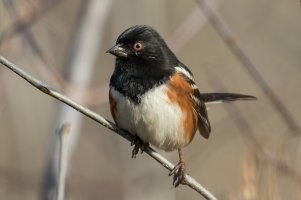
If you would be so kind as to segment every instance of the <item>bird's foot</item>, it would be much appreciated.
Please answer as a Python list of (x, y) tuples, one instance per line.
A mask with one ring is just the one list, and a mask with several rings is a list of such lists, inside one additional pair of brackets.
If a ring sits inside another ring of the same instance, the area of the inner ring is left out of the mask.
[(144, 143), (136, 134), (135, 137), (131, 144), (131, 146), (135, 146), (134, 147), (132, 151), (132, 158), (136, 158), (136, 156), (139, 152), (139, 149), (141, 154), (144, 152), (145, 148), (146, 145), (147, 147), (148, 143)]
[(176, 187), (180, 185), (181, 184), (186, 184), (185, 169), (185, 163), (182, 161), (180, 161), (172, 170), (169, 174), (169, 176), (173, 175), (173, 183), (174, 187)]

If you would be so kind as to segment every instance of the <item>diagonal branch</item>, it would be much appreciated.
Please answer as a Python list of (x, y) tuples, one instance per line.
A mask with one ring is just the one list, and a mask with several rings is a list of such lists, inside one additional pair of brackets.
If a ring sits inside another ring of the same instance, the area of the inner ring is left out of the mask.
[(16, 35), (22, 33), (42, 17), (51, 9), (61, 1), (55, 0), (44, 0), (42, 1), (41, 1), (38, 7), (35, 7), (26, 13), (26, 14), (14, 21), (12, 25), (6, 29), (0, 32), (0, 47), (2, 43), (3, 42), (12, 38)]
[[(34, 56), (38, 58), (39, 62), (41, 63), (37, 69), (42, 76), (44, 77), (57, 87), (62, 88), (64, 88), (65, 84), (65, 82), (58, 72), (54, 68), (53, 69), (49, 63), (49, 62), (42, 49), (36, 40), (35, 36), (34, 35), (30, 29), (30, 27), (28, 27), (23, 29), (21, 35), (22, 36), (26, 39), (26, 41), (34, 53)], [(23, 21), (24, 21), (21, 14), (17, 11), (16, 6), (14, 1), (11, 1), (5, 0), (6, 4), (7, 4), (6, 8), (9, 12), (16, 22), (18, 22), (20, 27), (27, 26)], [(47, 2), (49, 0), (42, 0), (39, 4), (40, 9), (42, 9), (46, 11), (41, 13), (44, 13), (53, 7), (53, 4), (50, 8)], [(32, 12), (32, 15), (37, 15), (37, 13), (35, 13), (40, 11), (37, 7), (36, 9), (37, 11)], [(3, 32), (5, 33), (5, 29)]]
[[(6, 59), (0, 55), (0, 63), (8, 68), (28, 82), (33, 86), (41, 91), (46, 94), (68, 105), (78, 111), (107, 128), (111, 130), (124, 138), (132, 143), (134, 139), (133, 135), (119, 128), (113, 123), (108, 120), (85, 107), (77, 103), (65, 96), (50, 87), (44, 83), (40, 81), (29, 75), (17, 66)], [(205, 188), (189, 175), (186, 175), (187, 182), (187, 186), (188, 186), (203, 196), (206, 200), (214, 200), (218, 199)], [(174, 165), (169, 161), (150, 147), (145, 146), (145, 152), (159, 163), (164, 167), (170, 171), (174, 168)]]
[[(191, 11), (185, 18), (169, 36), (166, 41), (168, 45), (172, 50), (174, 52), (179, 52), (207, 23), (207, 19), (205, 15), (201, 12), (200, 11), (198, 6), (195, 6)], [(211, 0), (210, 4), (213, 8), (217, 8), (221, 5), (223, 1), (221, 0)]]
[[(242, 136), (245, 137), (246, 141), (250, 143), (253, 147), (255, 151), (257, 157), (261, 159), (262, 161), (273, 165), (280, 171), (284, 174), (286, 174), (295, 179), (298, 184), (301, 184), (301, 175), (298, 170), (294, 167), (288, 162), (279, 158), (277, 154), (277, 153), (271, 151), (267, 148), (265, 147), (263, 142), (259, 140), (254, 133), (250, 124), (242, 114), (239, 110), (237, 106), (234, 104), (230, 105), (232, 106), (226, 107), (226, 109), (230, 116), (237, 125), (239, 129), (241, 129)], [(208, 79), (212, 86), (216, 89), (220, 89), (223, 91), (227, 92), (227, 91), (217, 77), (212, 73), (207, 73)]]
[(228, 28), (223, 22), (219, 16), (210, 6), (206, 0), (197, 0), (197, 2), (204, 13), (207, 16), (210, 23), (217, 33), (226, 44), (234, 55), (241, 63), (242, 65), (263, 91), (273, 106), (275, 110), (277, 110), (283, 120), (287, 125), (290, 131), (294, 133), (299, 130), (299, 126), (295, 119), (281, 99), (277, 95), (266, 80), (264, 78), (257, 69), (255, 65), (236, 41), (232, 33)]

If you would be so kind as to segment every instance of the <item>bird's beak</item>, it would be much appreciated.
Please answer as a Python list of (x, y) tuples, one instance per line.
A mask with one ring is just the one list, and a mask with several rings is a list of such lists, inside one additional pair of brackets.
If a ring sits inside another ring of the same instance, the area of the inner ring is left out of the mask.
[(128, 53), (126, 52), (125, 48), (120, 45), (121, 44), (117, 44), (111, 48), (105, 52), (108, 53), (109, 53), (116, 56), (117, 57), (126, 57), (124, 58), (128, 57)]

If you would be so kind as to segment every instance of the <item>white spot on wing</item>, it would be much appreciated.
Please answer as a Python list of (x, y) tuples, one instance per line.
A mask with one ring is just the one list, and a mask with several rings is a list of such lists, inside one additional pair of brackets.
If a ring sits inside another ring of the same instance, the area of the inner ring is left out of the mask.
[(218, 104), (223, 103), (225, 102), (221, 100), (218, 100), (216, 101), (205, 102), (206, 105)]
[(197, 87), (196, 84), (191, 84), (191, 88), (194, 90), (198, 88)]
[(185, 76), (193, 81), (194, 81), (194, 79), (190, 72), (185, 69), (185, 68), (178, 66), (174, 68), (177, 70), (175, 71), (177, 71), (185, 75)]

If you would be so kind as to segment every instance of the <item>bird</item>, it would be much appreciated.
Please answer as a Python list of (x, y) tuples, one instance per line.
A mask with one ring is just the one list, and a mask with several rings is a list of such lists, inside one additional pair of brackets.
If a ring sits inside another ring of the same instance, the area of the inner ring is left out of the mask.
[(177, 150), (179, 155), (179, 162), (171, 171), (169, 175), (173, 175), (173, 184), (176, 188), (179, 184), (185, 184), (185, 164), (182, 153), (182, 149), (190, 143), (198, 130), (203, 137), (208, 139), (211, 131), (211, 127), (208, 116), (206, 105), (208, 103), (218, 103), (229, 102), (239, 100), (253, 100), (257, 98), (253, 96), (234, 93), (200, 93), (195, 81), (193, 74), (188, 67), (181, 62), (171, 50), (158, 32), (150, 26), (146, 25), (135, 25), (127, 29), (120, 34), (114, 46), (106, 52), (116, 56), (114, 71), (110, 79), (109, 90), (109, 100), (112, 117), (118, 127), (129, 132), (135, 136), (134, 147), (132, 153), (132, 157), (136, 157), (139, 150), (143, 151), (143, 145), (151, 145), (158, 149), (168, 152)]

